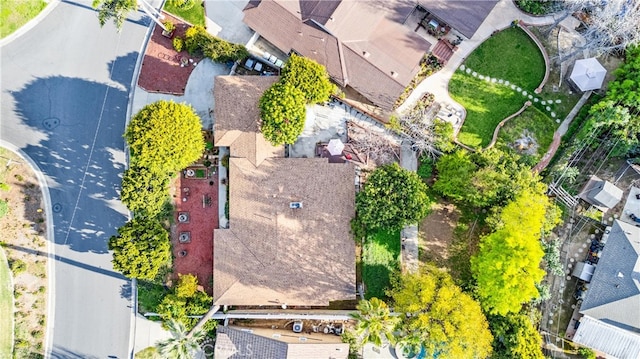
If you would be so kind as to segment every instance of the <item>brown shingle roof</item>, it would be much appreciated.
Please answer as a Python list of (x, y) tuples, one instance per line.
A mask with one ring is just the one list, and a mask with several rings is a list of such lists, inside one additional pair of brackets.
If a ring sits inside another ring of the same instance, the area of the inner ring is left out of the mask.
[(266, 157), (284, 157), (284, 150), (282, 146), (274, 147), (259, 133), (260, 110), (258, 106), (259, 100), (263, 92), (279, 79), (278, 77), (258, 76), (217, 76), (215, 80), (214, 94), (215, 106), (214, 144), (218, 146), (231, 147), (230, 157), (247, 158), (252, 164), (258, 166)]
[[(406, 0), (395, 0), (380, 2), (345, 0), (322, 5), (322, 11), (318, 10), (317, 1), (295, 1), (263, 0), (256, 6), (254, 2), (245, 9), (245, 23), (281, 50), (287, 52), (293, 50), (324, 65), (334, 81), (342, 85), (348, 85), (357, 90), (375, 104), (385, 109), (391, 109), (396, 100), (418, 71), (420, 61), (431, 44), (402, 25), (413, 7)], [(303, 23), (300, 18), (300, 8), (313, 7), (317, 22), (307, 21)]]
[[(215, 146), (230, 146), (231, 156), (229, 163), (229, 192), (230, 228), (214, 230), (214, 297), (218, 305), (328, 305), (331, 300), (351, 299), (355, 298), (355, 246), (350, 234), (350, 221), (355, 213), (354, 164), (330, 164), (326, 159), (282, 158), (282, 148), (271, 147), (258, 132), (257, 122), (259, 118), (258, 102), (262, 92), (273, 83), (276, 79), (253, 76), (223, 76), (215, 78)], [(298, 201), (303, 202), (303, 208), (291, 209), (288, 204)]]
[(468, 38), (472, 38), (475, 33), (482, 23), (497, 4), (498, 0), (466, 0), (456, 1), (430, 0), (418, 0), (418, 3), (437, 17)]
[[(217, 305), (328, 305), (330, 300), (353, 299), (355, 295), (355, 246), (350, 234), (350, 221), (354, 214), (355, 188), (353, 183), (354, 169), (352, 164), (330, 164), (326, 159), (282, 158), (265, 159), (259, 167), (254, 167), (247, 159), (231, 158), (229, 164), (230, 196), (229, 200), (230, 228), (216, 230), (214, 236), (214, 297)], [(290, 209), (289, 204), (300, 200), (304, 204), (302, 209)]]

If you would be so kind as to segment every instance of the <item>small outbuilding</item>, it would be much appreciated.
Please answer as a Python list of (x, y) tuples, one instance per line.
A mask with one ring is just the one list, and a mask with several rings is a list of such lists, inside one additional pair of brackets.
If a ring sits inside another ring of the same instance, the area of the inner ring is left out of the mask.
[(589, 58), (587, 59), (577, 60), (574, 65), (570, 78), (571, 82), (581, 91), (583, 92), (600, 89), (604, 80), (606, 73), (606, 69), (594, 58)]
[(580, 198), (595, 206), (599, 209), (604, 212), (612, 208), (619, 203), (623, 195), (623, 191), (612, 183), (601, 179), (593, 174), (579, 195)]

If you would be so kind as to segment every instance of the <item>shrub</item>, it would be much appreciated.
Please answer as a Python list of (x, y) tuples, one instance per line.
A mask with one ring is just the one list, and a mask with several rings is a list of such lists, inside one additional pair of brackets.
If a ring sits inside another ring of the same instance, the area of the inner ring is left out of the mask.
[(422, 179), (426, 179), (430, 178), (433, 174), (433, 166), (434, 164), (432, 159), (428, 157), (424, 156), (422, 156), (419, 160), (419, 164), (418, 168), (417, 173)]
[(595, 353), (592, 349), (584, 347), (582, 347), (578, 349), (578, 353), (582, 358), (589, 359), (594, 359), (596, 358), (596, 354)]
[(211, 59), (216, 62), (224, 62), (235, 61), (247, 57), (249, 54), (247, 50), (243, 45), (231, 43), (213, 36), (206, 32), (205, 28), (201, 26), (194, 26), (187, 29), (185, 33), (184, 43), (188, 52), (193, 55), (203, 55)]
[(180, 52), (184, 49), (185, 43), (183, 38), (179, 37), (174, 37), (172, 41), (173, 47), (175, 51)]
[(4, 183), (0, 183), (0, 190), (8, 191), (10, 190), (10, 186), (8, 184)]
[(27, 266), (25, 262), (19, 259), (15, 260), (13, 260), (9, 261), (9, 266), (15, 276), (19, 275), (19, 274), (24, 272), (27, 270)]
[(185, 275), (180, 275), (175, 288), (174, 287), (174, 292), (178, 298), (190, 298), (194, 296), (197, 290), (198, 284), (197, 277), (191, 274), (187, 274)]
[(8, 204), (6, 200), (0, 200), (0, 218), (4, 217), (7, 213), (9, 208), (8, 209)]
[(169, 0), (169, 3), (173, 6), (182, 10), (188, 10), (192, 8), (195, 4), (195, 0)]
[(168, 21), (163, 22), (163, 24), (167, 32), (172, 32), (176, 28), (173, 22), (166, 20)]

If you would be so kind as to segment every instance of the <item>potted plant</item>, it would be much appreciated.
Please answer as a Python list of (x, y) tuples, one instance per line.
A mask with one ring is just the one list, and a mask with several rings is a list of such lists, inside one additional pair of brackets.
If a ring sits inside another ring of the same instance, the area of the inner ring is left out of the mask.
[(172, 37), (176, 27), (175, 26), (171, 21), (167, 20), (168, 21), (163, 22), (164, 30), (163, 28), (162, 35), (168, 38), (170, 38)]

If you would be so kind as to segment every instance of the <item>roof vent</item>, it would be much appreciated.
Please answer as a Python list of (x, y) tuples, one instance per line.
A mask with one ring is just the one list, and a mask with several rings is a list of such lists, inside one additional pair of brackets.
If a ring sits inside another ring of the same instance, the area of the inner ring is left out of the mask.
[(362, 55), (364, 58), (368, 58), (370, 57), (370, 53), (366, 51), (363, 51)]
[(391, 75), (393, 78), (397, 78), (398, 74), (397, 72), (393, 71), (392, 70)]
[(290, 202), (289, 206), (290, 206), (291, 209), (302, 209), (303, 207), (303, 203), (301, 202)]
[(622, 272), (618, 272), (617, 277), (621, 278), (625, 277), (624, 276)]

